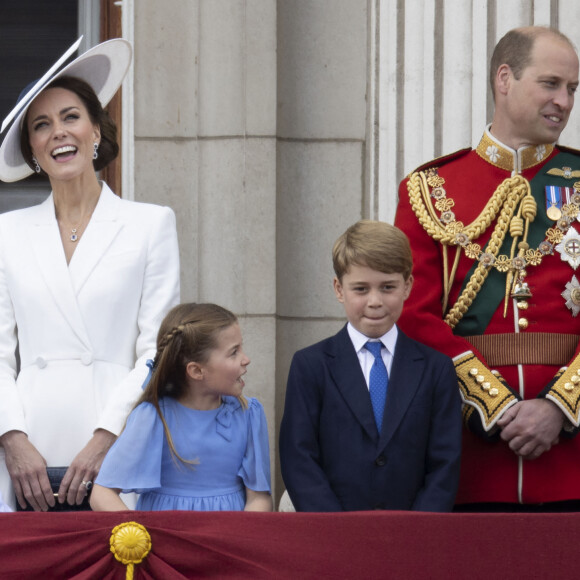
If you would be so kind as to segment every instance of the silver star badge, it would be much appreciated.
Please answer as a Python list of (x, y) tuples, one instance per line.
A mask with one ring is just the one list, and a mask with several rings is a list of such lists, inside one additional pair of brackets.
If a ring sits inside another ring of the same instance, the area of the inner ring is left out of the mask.
[(559, 244), (555, 248), (556, 251), (560, 253), (562, 261), (567, 261), (575, 271), (580, 264), (580, 236), (574, 227), (570, 227)]
[(572, 312), (572, 314), (575, 318), (580, 312), (580, 284), (575, 276), (573, 276), (571, 281), (566, 284), (566, 290), (562, 292), (562, 296), (566, 301), (566, 305)]

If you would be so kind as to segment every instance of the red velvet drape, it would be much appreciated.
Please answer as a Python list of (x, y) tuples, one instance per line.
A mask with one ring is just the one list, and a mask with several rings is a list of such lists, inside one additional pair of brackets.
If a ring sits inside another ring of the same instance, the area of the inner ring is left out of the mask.
[(134, 570), (134, 579), (168, 580), (186, 578), (309, 579), (331, 578), (340, 579), (481, 579), (500, 578), (504, 580), (572, 578), (577, 576), (578, 542), (580, 535), (580, 514), (488, 514), (432, 514), (397, 512), (334, 514), (254, 513), (144, 512), (50, 514), (34, 513), (0, 514), (0, 576), (3, 580), (24, 579), (125, 579), (126, 567), (115, 559), (108, 546), (112, 529), (122, 522), (135, 521), (146, 527), (151, 537), (152, 551)]

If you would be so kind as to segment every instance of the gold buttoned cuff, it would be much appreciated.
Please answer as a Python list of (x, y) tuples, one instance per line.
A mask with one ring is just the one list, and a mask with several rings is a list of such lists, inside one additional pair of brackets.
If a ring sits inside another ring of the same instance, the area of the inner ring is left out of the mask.
[(577, 356), (571, 364), (566, 368), (559, 371), (550, 387), (545, 394), (545, 398), (550, 400), (558, 406), (562, 411), (567, 419), (576, 427), (580, 427), (580, 356)]
[(473, 353), (469, 352), (454, 360), (455, 369), (457, 374), (460, 393), (464, 403), (474, 408), (478, 411), (484, 430), (489, 432), (503, 413), (506, 410), (518, 401), (517, 397), (501, 379), (500, 375), (488, 369)]

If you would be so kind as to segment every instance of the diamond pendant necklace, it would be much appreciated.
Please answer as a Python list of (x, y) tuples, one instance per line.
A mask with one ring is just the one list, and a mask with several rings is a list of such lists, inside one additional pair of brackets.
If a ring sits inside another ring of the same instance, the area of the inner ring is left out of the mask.
[[(71, 228), (70, 241), (74, 243), (75, 242), (77, 242), (80, 237), (80, 231), (79, 231), (84, 221), (84, 217), (76, 226)], [(89, 215), (89, 217), (92, 213), (92, 210)]]
[[(70, 228), (70, 234), (69, 239), (72, 243), (76, 243), (80, 238), (81, 234), (81, 230), (85, 222), (89, 220), (97, 204), (98, 200), (97, 201), (90, 211), (89, 211), (87, 215), (81, 218), (77, 225)], [(64, 223), (63, 227), (67, 227)]]

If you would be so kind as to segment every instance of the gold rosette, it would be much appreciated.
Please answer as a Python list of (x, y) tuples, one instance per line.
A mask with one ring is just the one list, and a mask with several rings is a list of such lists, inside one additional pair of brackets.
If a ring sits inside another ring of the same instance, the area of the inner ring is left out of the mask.
[(140, 563), (149, 553), (151, 549), (151, 538), (145, 527), (135, 522), (126, 522), (116, 526), (112, 531), (110, 541), (110, 549), (116, 559), (127, 566), (126, 579), (132, 580), (134, 572), (134, 565)]

